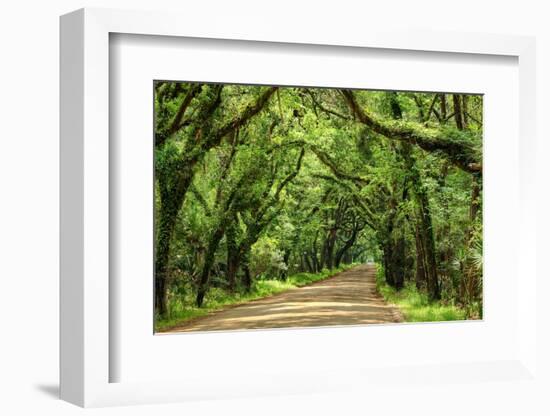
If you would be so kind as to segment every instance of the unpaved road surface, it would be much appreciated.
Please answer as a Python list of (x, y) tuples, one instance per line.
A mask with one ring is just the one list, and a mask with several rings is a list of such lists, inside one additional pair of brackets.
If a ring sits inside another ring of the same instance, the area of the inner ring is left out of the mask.
[(398, 322), (402, 322), (402, 317), (397, 308), (387, 304), (376, 291), (375, 276), (376, 270), (374, 265), (365, 264), (354, 268), (322, 281), (304, 287), (292, 289), (270, 297), (250, 302), (213, 313), (190, 321), (164, 332), (177, 332), (252, 329), (348, 325), (374, 324)]

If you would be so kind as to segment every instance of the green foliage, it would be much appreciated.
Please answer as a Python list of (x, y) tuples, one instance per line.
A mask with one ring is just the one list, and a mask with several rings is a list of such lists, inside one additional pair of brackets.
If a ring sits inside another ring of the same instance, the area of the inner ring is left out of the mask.
[[(352, 96), (362, 112), (370, 117), (366, 122), (345, 97), (345, 92), (333, 89), (203, 84), (160, 82), (155, 83), (155, 226), (165, 225), (169, 250), (165, 263), (154, 267), (166, 274), (167, 313), (157, 318), (159, 329), (204, 314), (219, 307), (275, 293), (331, 273), (325, 269), (369, 261), (388, 262), (392, 274), (402, 279), (403, 289), (395, 290), (401, 283), (389, 282), (379, 289), (391, 301), (400, 305), (410, 320), (456, 319), (464, 310), (467, 317), (482, 317), (482, 189), (473, 197), (474, 179), (481, 179), (481, 161), (483, 108), (481, 96), (458, 96), (463, 108), (454, 109), (455, 96), (450, 94), (374, 91), (353, 91)], [(442, 303), (430, 303), (425, 275), (416, 290), (419, 264), (427, 263), (434, 269)], [(202, 308), (195, 308), (199, 291), (205, 295)], [(469, 170), (471, 161), (480, 162), (474, 174)], [(230, 271), (230, 257), (237, 269)], [(457, 109), (463, 121), (456, 121)], [(472, 219), (472, 207), (479, 207)]]
[(466, 311), (453, 304), (445, 304), (439, 301), (430, 301), (427, 294), (418, 290), (412, 282), (405, 284), (404, 288), (398, 291), (394, 288), (388, 285), (384, 280), (384, 274), (383, 267), (378, 266), (377, 277), (377, 290), (387, 302), (397, 306), (404, 316), (405, 321), (410, 322), (426, 322), (463, 320), (468, 319), (468, 315)]
[(276, 239), (268, 237), (262, 237), (252, 246), (251, 253), (250, 266), (253, 277), (276, 276), (282, 271), (286, 271), (289, 267), (284, 263), (283, 252), (278, 247), (278, 242)]

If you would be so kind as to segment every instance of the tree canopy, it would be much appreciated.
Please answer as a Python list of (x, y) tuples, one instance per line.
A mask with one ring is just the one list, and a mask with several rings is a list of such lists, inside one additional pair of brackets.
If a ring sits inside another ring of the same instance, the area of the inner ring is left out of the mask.
[(409, 283), (430, 296), (430, 300), (460, 305), (473, 315), (481, 316), (482, 277), (482, 97), (477, 95), (214, 84), (158, 81), (155, 85), (155, 183), (156, 207), (155, 310), (158, 317), (169, 316), (173, 303), (192, 303), (201, 308), (213, 289), (231, 293), (246, 293), (261, 279), (286, 279), (291, 274), (305, 271), (315, 273), (353, 263), (377, 262), (387, 284), (399, 290)]

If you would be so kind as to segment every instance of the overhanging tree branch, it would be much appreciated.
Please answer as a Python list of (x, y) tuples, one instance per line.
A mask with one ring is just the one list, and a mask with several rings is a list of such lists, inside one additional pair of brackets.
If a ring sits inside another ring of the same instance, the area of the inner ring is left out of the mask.
[(295, 170), (290, 173), (279, 185), (277, 188), (275, 195), (276, 200), (278, 200), (280, 193), (285, 186), (297, 176), (301, 168), (302, 161), (305, 153), (305, 149), (303, 148), (302, 148), (299, 155), (296, 165)]
[(448, 133), (439, 129), (419, 127), (401, 122), (384, 122), (367, 113), (358, 103), (352, 90), (342, 89), (341, 92), (347, 104), (352, 112), (360, 122), (366, 125), (375, 132), (390, 139), (408, 142), (421, 148), (429, 152), (439, 153), (445, 156), (454, 164), (463, 170), (470, 173), (480, 173), (482, 169), (479, 152), (469, 143), (450, 137)]
[(366, 179), (358, 176), (352, 175), (343, 171), (339, 168), (334, 160), (325, 152), (319, 149), (314, 146), (310, 146), (312, 151), (322, 163), (328, 167), (337, 178), (349, 180), (357, 184), (363, 185), (367, 185), (371, 182)]
[(185, 113), (191, 102), (196, 95), (199, 94), (203, 86), (199, 84), (192, 84), (189, 89), (180, 106), (169, 129), (168, 135), (171, 135), (181, 128), (182, 120)]
[(174, 118), (167, 131), (163, 133), (156, 135), (156, 146), (161, 147), (166, 141), (169, 138), (182, 128), (184, 124), (182, 121), (184, 115), (187, 109), (191, 103), (194, 97), (199, 94), (202, 88), (202, 84), (192, 84), (188, 90), (186, 95), (182, 101)]
[(236, 118), (224, 125), (216, 132), (212, 135), (214, 141), (219, 142), (221, 139), (232, 131), (240, 128), (247, 123), (250, 119), (261, 111), (274, 93), (277, 91), (278, 87), (270, 87), (263, 92), (254, 104), (250, 105)]
[(306, 90), (307, 92), (310, 96), (312, 100), (314, 107), (314, 108), (318, 108), (324, 112), (328, 114), (333, 115), (341, 119), (348, 121), (352, 119), (348, 116), (342, 114), (332, 109), (323, 106), (316, 98), (314, 94), (311, 90), (307, 89)]
[[(261, 223), (264, 216), (268, 210), (270, 208), (274, 206), (278, 203), (280, 198), (280, 194), (285, 187), (297, 176), (301, 168), (303, 159), (306, 150), (302, 147), (296, 165), (295, 169), (291, 172), (280, 182), (275, 191), (272, 197), (264, 203), (256, 213), (255, 220), (257, 223)], [(266, 195), (264, 192), (264, 197)]]
[[(312, 174), (312, 177), (325, 180), (326, 181), (334, 183), (344, 188), (350, 192), (351, 196), (360, 209), (362, 210), (366, 217), (365, 220), (367, 224), (371, 229), (376, 230), (379, 228), (377, 217), (372, 211), (369, 206), (373, 204), (363, 196), (358, 194), (357, 185), (353, 186), (336, 177), (328, 175), (318, 174)], [(363, 200), (366, 199), (366, 202)]]

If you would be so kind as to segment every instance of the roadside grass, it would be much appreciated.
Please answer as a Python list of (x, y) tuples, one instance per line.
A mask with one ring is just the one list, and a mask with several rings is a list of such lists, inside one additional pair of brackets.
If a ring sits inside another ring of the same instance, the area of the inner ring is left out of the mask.
[(197, 318), (222, 309), (284, 292), (290, 289), (303, 286), (332, 277), (341, 272), (356, 266), (356, 264), (351, 264), (347, 265), (342, 265), (338, 268), (331, 270), (325, 269), (319, 273), (299, 273), (289, 276), (286, 280), (270, 279), (264, 279), (256, 280), (253, 284), (250, 292), (236, 292), (232, 294), (221, 288), (210, 288), (206, 296), (202, 308), (196, 307), (194, 303), (194, 293), (189, 292), (185, 296), (181, 297), (172, 296), (168, 303), (168, 313), (166, 318), (159, 319), (157, 316), (155, 322), (155, 332), (161, 332), (181, 324), (189, 320)]
[(410, 282), (406, 283), (404, 288), (399, 291), (387, 284), (384, 279), (382, 267), (378, 266), (376, 278), (377, 289), (382, 296), (388, 303), (396, 305), (402, 313), (406, 322), (423, 322), (446, 321), (463, 320), (467, 319), (467, 312), (457, 306), (450, 304), (444, 304), (440, 302), (431, 302), (428, 298), (427, 294), (419, 292), (414, 283)]

